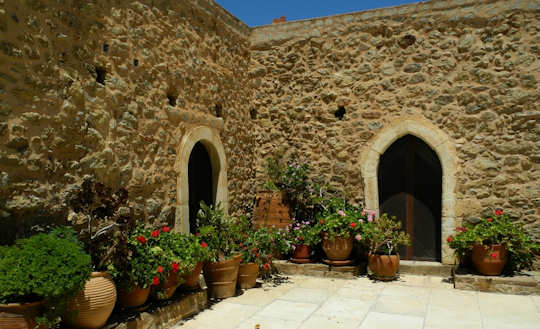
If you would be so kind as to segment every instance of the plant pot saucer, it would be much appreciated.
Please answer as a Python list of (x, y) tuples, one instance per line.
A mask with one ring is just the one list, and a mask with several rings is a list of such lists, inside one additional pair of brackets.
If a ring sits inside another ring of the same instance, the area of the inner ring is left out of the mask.
[(334, 266), (343, 266), (352, 265), (354, 264), (354, 260), (349, 259), (345, 260), (335, 260), (323, 259), (323, 262), (329, 265)]
[(291, 258), (290, 261), (294, 263), (301, 264), (311, 263), (311, 260), (308, 258)]

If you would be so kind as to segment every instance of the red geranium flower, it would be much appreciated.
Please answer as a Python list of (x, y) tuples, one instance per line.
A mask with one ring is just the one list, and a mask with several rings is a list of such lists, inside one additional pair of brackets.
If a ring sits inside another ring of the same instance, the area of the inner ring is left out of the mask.
[(502, 209), (496, 209), (495, 211), (495, 215), (498, 216), (502, 215), (503, 213)]
[(160, 232), (159, 230), (154, 230), (152, 233), (152, 237), (154, 237), (154, 238), (159, 236)]
[(179, 270), (179, 266), (178, 263), (175, 262), (171, 264), (171, 266), (173, 273), (175, 273)]
[(467, 228), (466, 227), (462, 227), (461, 230), (461, 232), (466, 232), (467, 230)]
[(491, 258), (496, 259), (498, 258), (499, 254), (498, 252), (492, 252), (490, 255)]
[(157, 271), (158, 273), (162, 273), (163, 271), (163, 267), (162, 266), (158, 266)]
[(170, 230), (170, 228), (166, 226), (165, 227), (164, 226), (162, 230), (164, 231), (162, 232), (169, 232)]
[(451, 234), (450, 237), (449, 235), (447, 239), (446, 239), (449, 244), (452, 240), (453, 236)]
[(198, 233), (197, 231), (195, 234), (196, 237), (199, 237), (200, 235), (199, 231)]
[(239, 243), (239, 247), (242, 247), (244, 245), (241, 243)]
[(354, 223), (350, 223), (350, 225), (353, 229), (354, 228), (356, 227), (356, 223), (352, 222)]
[(206, 242), (202, 242), (201, 245), (201, 247), (205, 248), (209, 246), (208, 245)]
[(136, 238), (138, 242), (139, 241), (141, 244), (145, 244), (146, 242), (146, 238), (142, 235), (140, 236), (139, 236)]
[(153, 286), (155, 286), (159, 285), (160, 281), (159, 277), (158, 276), (154, 276), (153, 281)]
[(324, 224), (324, 220), (322, 218), (320, 221), (320, 224)]
[(492, 222), (493, 220), (491, 217), (487, 219), (488, 222)]
[(268, 262), (264, 264), (263, 267), (265, 271), (268, 271), (270, 269), (270, 265)]

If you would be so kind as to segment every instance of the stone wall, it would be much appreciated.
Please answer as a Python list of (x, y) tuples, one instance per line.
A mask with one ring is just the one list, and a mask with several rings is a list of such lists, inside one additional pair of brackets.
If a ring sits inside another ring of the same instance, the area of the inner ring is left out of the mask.
[(249, 123), (248, 65), (250, 60), (249, 39), (250, 29), (210, 0), (142, 0), (138, 1), (102, 0), (26, 0), (22, 1), (0, 0), (0, 223), (2, 244), (36, 224), (66, 221), (67, 213), (63, 195), (86, 174), (96, 175), (98, 179), (113, 187), (127, 186), (136, 217), (159, 225), (175, 223), (178, 172), (174, 169), (179, 144), (187, 129), (201, 125), (211, 127), (221, 138), (226, 152), (231, 211), (240, 211), (252, 200), (252, 128)]
[[(310, 163), (314, 171), (314, 179), (352, 193), (358, 201), (364, 201), (368, 187), (362, 174), (363, 159), (369, 151), (382, 152), (390, 145), (374, 145), (381, 133), (405, 122), (414, 122), (425, 135), (433, 136), (435, 142), (425, 141), (435, 150), (438, 139), (449, 144), (448, 158), (439, 158), (443, 164), (455, 165), (455, 174), (447, 201), (450, 210), (447, 215), (450, 225), (446, 230), (450, 232), (463, 218), (480, 214), (482, 210), (501, 207), (514, 218), (523, 222), (536, 238), (540, 240), (540, 117), (538, 80), (540, 76), (540, 6), (538, 1), (498, 1), (455, 0), (437, 1), (273, 25), (254, 28), (250, 38), (252, 46), (250, 73), (254, 90), (252, 103), (257, 113), (257, 184), (265, 181), (264, 160), (271, 155), (297, 155)], [(388, 142), (410, 132), (404, 123), (402, 132), (394, 132)], [(341, 106), (346, 110), (341, 120), (334, 115)]]

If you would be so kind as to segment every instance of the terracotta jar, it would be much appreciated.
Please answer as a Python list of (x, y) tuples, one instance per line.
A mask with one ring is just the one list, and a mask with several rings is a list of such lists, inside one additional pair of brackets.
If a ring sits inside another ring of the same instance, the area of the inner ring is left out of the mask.
[(256, 283), (256, 279), (258, 278), (259, 274), (259, 267), (257, 263), (250, 263), (246, 264), (240, 264), (239, 268), (238, 277), (238, 286), (242, 289), (249, 289), (254, 287)]
[(140, 306), (144, 304), (147, 300), (149, 296), (150, 290), (150, 286), (143, 289), (136, 285), (131, 291), (126, 291), (118, 290), (118, 306), (125, 308), (132, 308)]
[(5, 329), (33, 329), (36, 327), (36, 323), (35, 319), (40, 313), (43, 306), (43, 301), (38, 301), (36, 302), (19, 304), (19, 303), (4, 304), (0, 304), (0, 328)]
[(204, 270), (203, 272), (208, 289), (208, 294), (209, 298), (227, 298), (235, 295), (238, 275), (240, 260), (241, 262), (241, 257), (233, 257), (225, 261), (215, 262), (208, 262), (204, 264)]
[(294, 259), (309, 259), (310, 257), (310, 247), (306, 245), (295, 245), (293, 256)]
[(379, 280), (386, 281), (394, 280), (399, 269), (399, 263), (400, 259), (399, 254), (395, 255), (381, 254), (368, 254), (368, 265), (369, 269), (373, 272), (374, 276)]
[(173, 271), (169, 272), (167, 278), (166, 278), (161, 286), (160, 294), (156, 293), (154, 297), (160, 300), (164, 300), (169, 299), (173, 296), (178, 286), (179, 286), (180, 276), (177, 272), (171, 272)]
[(278, 228), (283, 228), (290, 224), (291, 221), (290, 216), (290, 211), (289, 200), (286, 193), (284, 192), (262, 191), (257, 193), (255, 201), (253, 219), (253, 224), (255, 228), (263, 227), (270, 227), (274, 226)]
[(353, 247), (353, 237), (336, 237), (332, 239), (328, 239), (327, 235), (324, 233), (322, 241), (322, 247), (325, 253), (329, 260), (338, 261), (344, 260), (348, 259), (352, 251)]
[(116, 302), (117, 297), (117, 293), (115, 285), (111, 277), (105, 272), (93, 272), (90, 279), (86, 283), (84, 288), (68, 305), (68, 313), (63, 318), (65, 322), (73, 327), (80, 328), (95, 329), (103, 327), (111, 314)]
[(191, 272), (184, 275), (183, 276), (184, 281), (181, 286), (192, 289), (198, 287), (198, 281), (203, 267), (203, 263), (199, 262)]
[(495, 245), (485, 246), (477, 244), (473, 246), (472, 255), (472, 260), (474, 264), (477, 271), (484, 275), (500, 275), (507, 261), (507, 252), (505, 246), (501, 245)]

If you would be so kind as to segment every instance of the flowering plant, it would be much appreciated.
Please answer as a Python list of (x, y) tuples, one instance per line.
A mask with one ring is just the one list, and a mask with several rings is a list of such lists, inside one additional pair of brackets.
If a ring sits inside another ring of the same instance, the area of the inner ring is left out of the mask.
[(380, 218), (376, 219), (373, 212), (370, 212), (366, 221), (363, 226), (363, 240), (370, 253), (387, 254), (398, 254), (398, 248), (402, 245), (406, 246), (410, 244), (410, 240), (408, 234), (407, 234), (401, 230), (401, 222), (397, 221), (394, 216), (390, 217), (386, 214), (381, 215)]
[[(524, 230), (522, 224), (512, 222), (507, 215), (503, 213), (502, 209), (496, 209), (492, 214), (488, 214), (482, 218), (472, 218), (467, 221), (463, 227), (457, 227), (456, 234), (446, 237), (450, 247), (454, 249), (455, 254), (461, 261), (470, 254), (474, 245), (478, 244), (486, 246), (497, 245), (502, 245), (506, 247), (509, 256), (508, 261), (505, 267), (505, 272), (511, 273), (532, 267), (535, 253), (539, 252), (539, 246)], [(492, 253), (491, 257), (498, 257), (497, 253)]]
[(271, 246), (271, 250), (274, 255), (279, 254), (284, 255), (290, 252), (291, 248), (291, 245), (288, 239), (288, 233), (285, 228), (277, 228), (273, 227), (268, 229), (268, 233), (270, 237)]
[(322, 206), (324, 210), (317, 216), (318, 220), (314, 228), (318, 232), (323, 233), (327, 239), (333, 239), (337, 237), (355, 237), (359, 242), (361, 239), (362, 225), (368, 218), (368, 213), (365, 211), (360, 212), (357, 207), (350, 204), (345, 200), (340, 198), (332, 197), (324, 202)]
[(209, 260), (214, 262), (226, 260), (238, 254), (239, 250), (238, 244), (239, 242), (239, 235), (241, 230), (236, 224), (235, 218), (226, 215), (219, 203), (215, 206), (208, 206), (203, 202), (200, 203), (201, 207), (197, 215), (199, 224), (199, 237), (203, 246), (209, 248)]
[(313, 227), (311, 222), (307, 221), (296, 221), (293, 223), (288, 225), (285, 229), (289, 241), (293, 246), (292, 248), (294, 249), (294, 245), (305, 245), (310, 247), (314, 246), (320, 242), (320, 235), (318, 231)]

